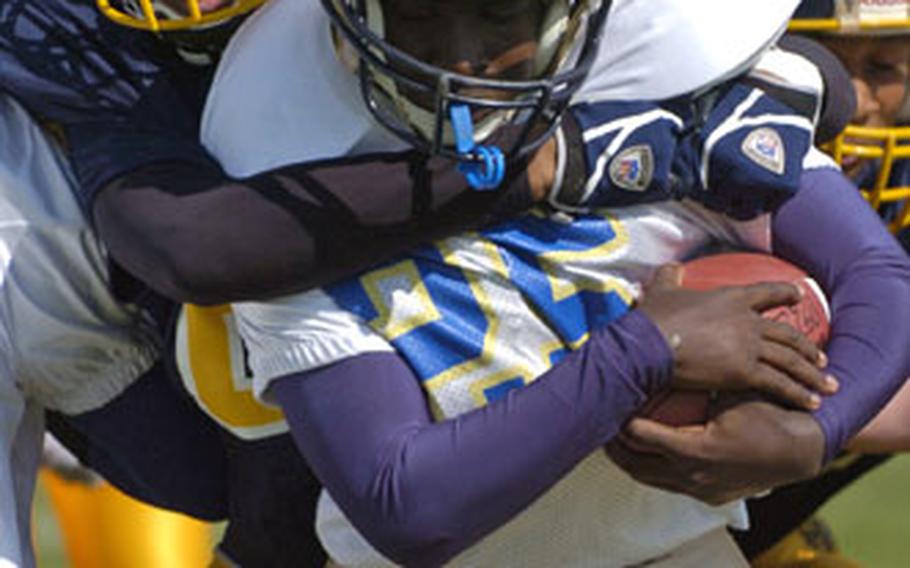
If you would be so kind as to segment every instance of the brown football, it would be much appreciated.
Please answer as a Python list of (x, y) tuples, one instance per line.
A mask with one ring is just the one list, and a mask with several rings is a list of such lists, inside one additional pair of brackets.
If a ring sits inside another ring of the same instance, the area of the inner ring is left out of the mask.
[[(761, 282), (792, 282), (801, 287), (805, 293), (801, 301), (793, 306), (772, 308), (762, 314), (766, 317), (786, 323), (801, 331), (820, 347), (826, 343), (829, 333), (829, 312), (826, 298), (817, 283), (802, 270), (788, 262), (768, 254), (754, 253), (723, 253), (698, 258), (684, 264), (683, 286), (691, 289), (704, 290), (733, 285), (743, 285)], [(641, 414), (662, 423), (678, 427), (701, 424), (707, 421), (710, 403), (710, 394), (698, 391), (687, 391), (671, 389), (658, 393), (646, 404)]]

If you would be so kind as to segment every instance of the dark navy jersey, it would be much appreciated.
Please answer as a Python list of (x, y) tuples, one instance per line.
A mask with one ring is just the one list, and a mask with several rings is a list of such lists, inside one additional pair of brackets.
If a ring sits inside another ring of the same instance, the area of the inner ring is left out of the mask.
[(66, 138), (68, 150), (80, 184), (80, 199), (87, 208), (98, 190), (111, 180), (138, 167), (156, 162), (177, 160), (212, 163), (198, 141), (198, 121), (212, 72), (211, 66), (196, 66), (185, 63), (172, 47), (149, 32), (130, 29), (110, 22), (97, 11), (94, 0), (4, 0), (0, 5), (0, 89), (10, 93), (42, 120), (57, 124)]
[[(425, 157), (409, 152), (357, 160), (294, 165), (282, 169), (280, 179), (267, 172), (243, 183), (229, 178), (199, 143), (199, 120), (215, 66), (191, 66), (180, 57), (172, 44), (148, 32), (123, 27), (107, 20), (94, 6), (95, 0), (0, 0), (0, 91), (10, 92), (38, 117), (61, 126), (79, 182), (79, 197), (115, 262), (155, 292), (177, 301), (210, 304), (283, 294), (332, 281), (444, 233), (449, 234), (525, 209), (531, 202), (531, 189), (521, 168), (515, 168), (500, 192), (469, 192), (454, 164), (440, 158), (427, 165)], [(135, 300), (142, 287), (134, 284), (121, 298)], [(358, 191), (367, 179), (371, 192)]]

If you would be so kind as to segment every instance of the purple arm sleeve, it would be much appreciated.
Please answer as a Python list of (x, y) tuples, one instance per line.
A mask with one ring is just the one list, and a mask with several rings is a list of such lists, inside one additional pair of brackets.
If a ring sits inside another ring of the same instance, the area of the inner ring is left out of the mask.
[(384, 555), (406, 565), (439, 565), (521, 511), (585, 457), (609, 440), (654, 390), (667, 385), (672, 356), (658, 329), (642, 314), (633, 311), (609, 326), (593, 333), (590, 341), (531, 384), (487, 406), (441, 422), (433, 422), (420, 383), (405, 362), (393, 354), (365, 354), (328, 367), (278, 380), (271, 390), (285, 412), (295, 440), (319, 478), (359, 531)]
[(827, 399), (815, 415), (825, 435), (826, 442), (825, 461), (829, 461), (862, 426), (870, 420), (910, 375), (910, 260), (850, 181), (837, 171), (826, 168), (806, 171), (798, 194), (778, 210), (773, 219), (774, 253), (802, 267), (816, 279), (828, 296), (833, 318), (830, 339), (826, 349), (830, 361), (829, 370), (841, 383), (841, 391)]

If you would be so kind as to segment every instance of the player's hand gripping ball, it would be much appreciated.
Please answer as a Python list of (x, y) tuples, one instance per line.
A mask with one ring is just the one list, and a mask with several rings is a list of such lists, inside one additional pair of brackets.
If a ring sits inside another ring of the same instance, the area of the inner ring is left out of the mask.
[[(820, 347), (826, 343), (829, 333), (829, 311), (826, 298), (817, 283), (802, 270), (786, 261), (770, 255), (758, 253), (724, 253), (699, 258), (685, 263), (682, 282), (683, 287), (698, 290), (706, 290), (725, 286), (744, 285), (762, 282), (792, 282), (801, 288), (804, 293), (801, 301), (793, 306), (783, 306), (770, 309), (763, 313), (764, 317), (791, 325)], [(672, 426), (680, 427), (703, 424), (708, 420), (711, 398), (710, 394), (702, 391), (690, 391), (669, 389), (657, 394), (646, 405), (640, 414), (653, 420)]]

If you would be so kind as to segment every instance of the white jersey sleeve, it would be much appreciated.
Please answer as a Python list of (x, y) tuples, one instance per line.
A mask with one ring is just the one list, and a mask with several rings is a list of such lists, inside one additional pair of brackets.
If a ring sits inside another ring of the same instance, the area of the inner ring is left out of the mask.
[(311, 370), (367, 352), (393, 352), (391, 345), (356, 316), (338, 307), (332, 298), (319, 289), (308, 293), (291, 295), (268, 302), (246, 302), (233, 305), (238, 328), (249, 349), (249, 361), (253, 374), (253, 388), (257, 396), (262, 397), (271, 381), (289, 374)]

